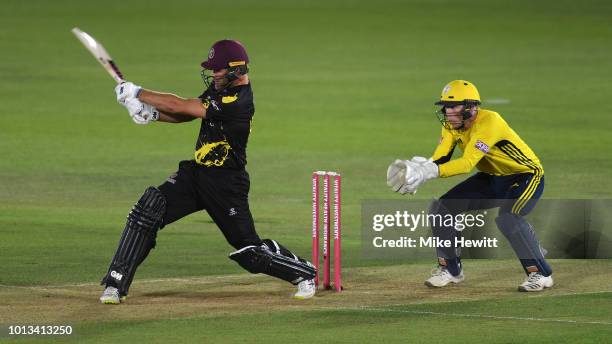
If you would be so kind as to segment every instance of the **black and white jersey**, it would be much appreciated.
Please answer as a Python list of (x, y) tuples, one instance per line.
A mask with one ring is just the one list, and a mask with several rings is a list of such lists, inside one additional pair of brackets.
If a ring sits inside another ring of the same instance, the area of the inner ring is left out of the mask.
[(216, 91), (213, 84), (199, 97), (206, 111), (206, 117), (202, 120), (199, 134), (195, 149), (195, 160), (198, 165), (214, 168), (244, 169), (247, 163), (246, 151), (252, 118), (255, 112), (251, 83), (228, 88), (221, 91)]

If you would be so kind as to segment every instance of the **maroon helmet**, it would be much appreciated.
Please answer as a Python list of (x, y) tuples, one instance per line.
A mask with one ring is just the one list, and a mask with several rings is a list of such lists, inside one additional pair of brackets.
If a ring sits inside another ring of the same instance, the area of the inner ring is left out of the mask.
[(204, 68), (201, 73), (202, 78), (207, 88), (211, 86), (213, 78), (212, 72), (227, 68), (228, 72), (225, 77), (228, 81), (228, 85), (233, 81), (248, 73), (248, 65), (249, 59), (244, 47), (239, 41), (233, 40), (220, 40), (213, 44), (209, 51), (208, 58), (200, 64)]
[(203, 61), (200, 65), (205, 69), (212, 70), (212, 71), (239, 66), (248, 64), (249, 60), (247, 53), (243, 45), (238, 40), (226, 40), (228, 39), (218, 41), (210, 48), (207, 60)]

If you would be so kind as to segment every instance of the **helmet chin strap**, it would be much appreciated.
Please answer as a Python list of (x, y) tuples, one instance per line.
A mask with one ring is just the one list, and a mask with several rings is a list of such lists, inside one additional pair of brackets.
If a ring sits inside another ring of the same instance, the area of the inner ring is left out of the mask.
[(465, 128), (465, 122), (471, 118), (472, 116), (471, 112), (471, 108), (469, 109), (466, 107), (465, 109), (461, 111), (462, 118), (461, 125), (460, 127), (455, 129), (456, 130), (460, 130)]
[(464, 129), (465, 127), (465, 122), (471, 119), (474, 115), (472, 112), (474, 109), (475, 105), (471, 105), (468, 109), (467, 104), (466, 107), (461, 113), (463, 119), (462, 122), (461, 127), (457, 129)]
[(247, 65), (237, 65), (239, 66), (234, 66), (229, 68), (226, 77), (229, 83), (230, 83), (239, 79), (248, 73), (248, 69)]
[[(224, 77), (227, 81), (222, 88), (216, 91), (221, 91), (231, 86), (232, 83), (248, 73), (248, 67), (245, 65), (241, 65), (239, 66), (229, 67), (228, 72)], [(206, 75), (206, 70), (202, 70), (201, 75), (202, 78), (207, 89), (214, 84), (214, 75)]]
[[(203, 72), (202, 74), (202, 78), (207, 89), (214, 85), (215, 85), (214, 78), (212, 75), (205, 75)], [(229, 87), (232, 82), (226, 77), (227, 83), (225, 83), (223, 87), (219, 89), (214, 88), (215, 91), (221, 91)]]
[[(474, 105), (472, 105), (468, 108), (466, 104), (466, 108), (463, 110), (461, 112), (462, 119), (461, 124), (458, 128), (452, 127), (454, 126), (447, 121), (446, 122), (450, 128), (447, 127), (447, 129), (458, 130), (464, 129), (465, 127), (465, 122), (472, 118), (473, 116), (472, 112), (474, 108)], [(446, 111), (444, 106), (441, 110), (441, 111), (444, 115)]]

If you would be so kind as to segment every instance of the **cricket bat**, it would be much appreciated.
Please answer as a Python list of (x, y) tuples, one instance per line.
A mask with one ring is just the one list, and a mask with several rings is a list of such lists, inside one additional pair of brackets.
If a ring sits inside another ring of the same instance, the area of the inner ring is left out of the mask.
[(90, 35), (76, 27), (71, 30), (73, 33), (79, 40), (90, 52), (118, 84), (124, 81), (122, 74), (119, 69), (103, 46)]

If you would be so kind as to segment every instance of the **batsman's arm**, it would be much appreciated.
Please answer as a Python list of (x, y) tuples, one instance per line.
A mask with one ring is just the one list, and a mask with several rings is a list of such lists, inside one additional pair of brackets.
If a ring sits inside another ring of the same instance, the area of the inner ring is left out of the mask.
[(174, 123), (180, 123), (192, 121), (197, 118), (195, 117), (186, 115), (165, 113), (160, 111), (160, 115), (158, 120), (159, 122)]
[(185, 116), (194, 118), (205, 118), (206, 114), (206, 109), (203, 105), (200, 99), (196, 98), (189, 99), (183, 98), (173, 94), (165, 93), (142, 89), (138, 95), (138, 99), (143, 102), (152, 105), (165, 115), (164, 118), (169, 120), (166, 122), (174, 122), (186, 121), (183, 120)]

